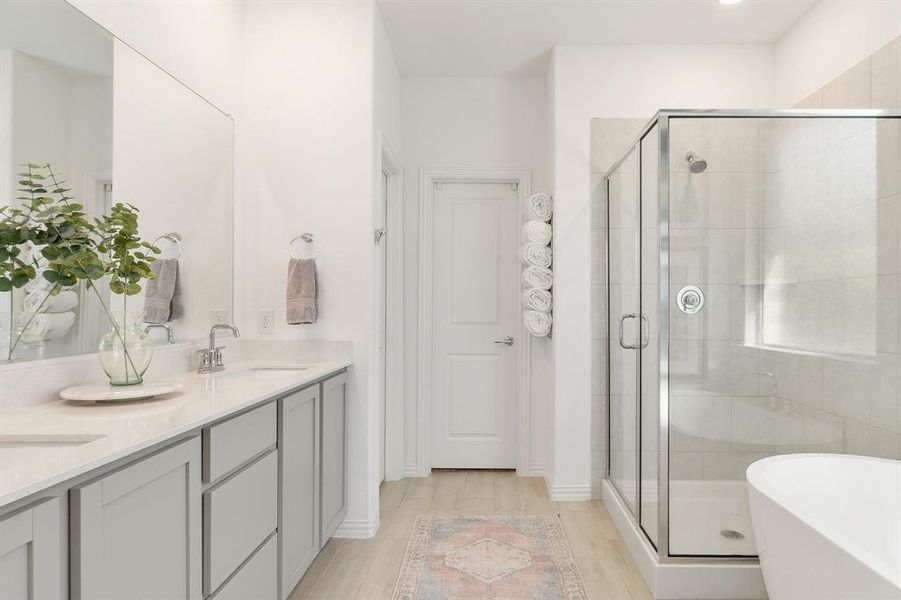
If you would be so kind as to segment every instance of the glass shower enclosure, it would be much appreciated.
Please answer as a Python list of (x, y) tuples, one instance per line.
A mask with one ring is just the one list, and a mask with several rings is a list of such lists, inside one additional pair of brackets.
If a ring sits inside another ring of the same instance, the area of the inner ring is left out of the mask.
[(798, 452), (854, 453), (901, 459), (901, 112), (873, 110), (677, 111), (661, 111), (648, 123), (625, 155), (606, 173), (607, 354), (607, 478), (662, 561), (755, 557), (756, 549), (747, 500), (744, 472), (750, 463), (765, 456)]

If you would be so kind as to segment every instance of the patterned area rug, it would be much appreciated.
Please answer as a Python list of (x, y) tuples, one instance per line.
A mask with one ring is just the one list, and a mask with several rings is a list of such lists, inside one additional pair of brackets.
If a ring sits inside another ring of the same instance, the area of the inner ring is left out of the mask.
[(587, 596), (558, 516), (510, 517), (423, 517), (417, 519), (394, 594), (394, 600), (587, 600)]

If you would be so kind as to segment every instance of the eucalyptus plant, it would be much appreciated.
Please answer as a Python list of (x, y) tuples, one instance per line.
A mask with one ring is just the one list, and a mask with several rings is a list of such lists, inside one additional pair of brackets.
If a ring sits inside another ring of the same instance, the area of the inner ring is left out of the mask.
[[(141, 280), (155, 277), (150, 265), (160, 250), (151, 244), (140, 239), (138, 227), (138, 208), (117, 202), (109, 214), (89, 220), (82, 205), (75, 202), (63, 180), (58, 179), (50, 164), (28, 163), (18, 175), (19, 206), (0, 206), (0, 292), (9, 292), (23, 287), (40, 276), (52, 285), (42, 303), (28, 318), (15, 340), (11, 336), (8, 354), (10, 358), (23, 333), (46, 301), (63, 289), (75, 286), (81, 282), (96, 295), (123, 345), (125, 340), (96, 285), (97, 281), (108, 275), (111, 293), (129, 296), (141, 292)], [(47, 263), (43, 269), (34, 252), (22, 252), (28, 246), (36, 248)], [(11, 310), (10, 312), (10, 331), (14, 330)]]

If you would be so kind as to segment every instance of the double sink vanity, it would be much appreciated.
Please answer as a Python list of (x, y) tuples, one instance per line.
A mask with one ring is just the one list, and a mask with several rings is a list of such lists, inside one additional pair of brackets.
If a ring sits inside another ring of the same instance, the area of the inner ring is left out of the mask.
[(3, 413), (0, 419), (0, 598), (89, 600), (140, 598), (241, 600), (286, 598), (346, 515), (346, 426), (348, 361), (336, 360), (298, 363), (247, 361), (209, 374), (190, 373), (175, 377), (183, 391), (151, 400), (128, 403), (45, 402)]
[[(3, 0), (0, 4), (3, 119), (0, 132), (9, 150), (0, 183), (10, 193), (0, 200), (4, 214), (32, 214), (37, 199), (54, 210), (53, 228), (81, 232), (81, 244), (107, 275), (90, 284), (63, 282), (52, 261), (61, 255), (40, 223), (31, 217), (3, 220), (8, 240), (28, 240), (11, 253), (11, 241), (0, 244), (3, 256), (27, 256), (33, 274), (18, 270), (18, 284), (5, 277), (0, 294), (0, 600), (118, 600), (285, 599), (346, 515), (347, 372), (353, 352), (349, 342), (317, 341), (317, 333), (271, 320), (262, 334), (279, 333), (279, 341), (229, 340), (227, 362), (213, 336), (235, 317), (234, 121), (228, 112), (172, 76), (77, 8), (106, 15), (95, 4), (60, 0)], [(134, 222), (134, 248), (153, 246), (159, 282), (154, 292), (147, 274), (130, 271), (127, 288), (109, 278), (120, 270), (100, 248), (109, 229), (88, 228), (61, 207), (76, 203), (86, 223)], [(284, 297), (283, 287), (240, 290), (251, 307), (261, 298)], [(95, 403), (98, 381), (105, 400), (170, 390), (151, 399)], [(272, 245), (281, 249), (296, 232), (272, 233)], [(137, 381), (140, 370), (145, 385), (110, 388), (105, 382)], [(131, 354), (127, 363), (117, 354), (124, 346)], [(61, 179), (57, 189), (40, 182)]]

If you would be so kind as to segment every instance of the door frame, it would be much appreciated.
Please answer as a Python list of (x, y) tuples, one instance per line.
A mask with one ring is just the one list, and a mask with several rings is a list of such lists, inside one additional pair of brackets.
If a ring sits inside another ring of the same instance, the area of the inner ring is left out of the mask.
[[(386, 236), (381, 239), (387, 244), (385, 266), (385, 316), (386, 330), (385, 335), (386, 351), (384, 381), (385, 407), (385, 448), (381, 448), (381, 433), (377, 434), (377, 460), (381, 460), (384, 452), (385, 470), (385, 481), (404, 478), (404, 321), (403, 220), (403, 164), (386, 137), (380, 135), (380, 167), (376, 172), (377, 185), (381, 185), (380, 176), (383, 171), (387, 176), (386, 213)], [(380, 470), (376, 464), (376, 474)]]
[[(427, 477), (431, 472), (431, 440), (432, 334), (433, 302), (432, 278), (434, 231), (434, 192), (436, 183), (507, 183), (517, 185), (518, 197), (517, 214), (520, 220), (516, 227), (520, 245), (522, 241), (521, 225), (525, 220), (525, 201), (530, 195), (531, 169), (466, 169), (450, 168), (446, 169), (420, 169), (418, 301), (418, 380), (416, 405), (418, 418), (417, 429), (417, 464), (415, 469), (407, 469), (407, 477)], [(530, 474), (529, 456), (530, 426), (530, 353), (531, 339), (520, 317), (516, 336), (520, 343), (515, 345), (517, 356), (517, 371), (514, 438), (516, 473), (521, 475)]]

